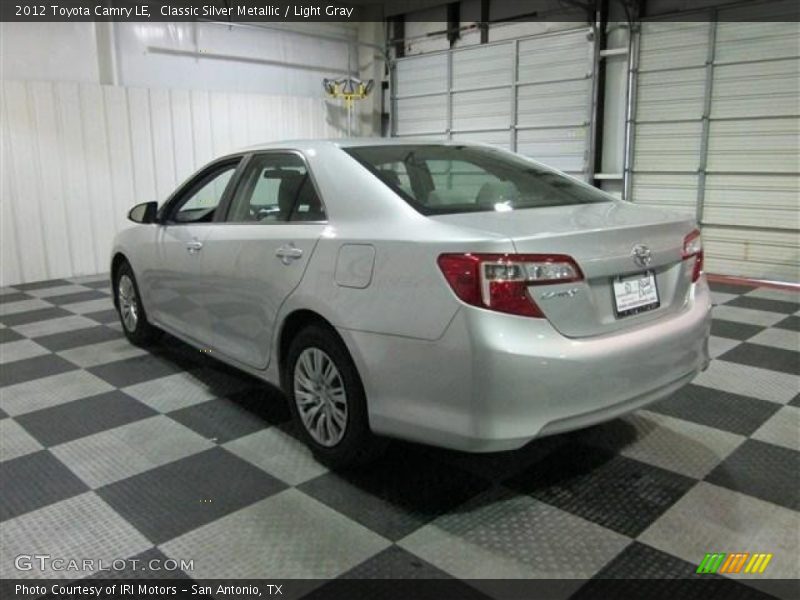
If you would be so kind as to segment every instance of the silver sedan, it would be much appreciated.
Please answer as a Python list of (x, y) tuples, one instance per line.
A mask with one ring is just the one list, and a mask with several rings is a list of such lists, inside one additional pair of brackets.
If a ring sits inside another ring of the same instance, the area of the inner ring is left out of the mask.
[(111, 259), (112, 284), (124, 332), (134, 344), (147, 344), (164, 330), (225, 362), (285, 389), (298, 429), (317, 456), (332, 466), (352, 465), (374, 456), (387, 436), (479, 453), (517, 448), (535, 438), (612, 419), (674, 393), (707, 366), (711, 302), (704, 275), (701, 235), (691, 218), (621, 201), (577, 180), (518, 155), (483, 145), (375, 139), (290, 142), (257, 147), (221, 157), (188, 179), (160, 207), (154, 202), (137, 205), (128, 215), (136, 224), (116, 236)]

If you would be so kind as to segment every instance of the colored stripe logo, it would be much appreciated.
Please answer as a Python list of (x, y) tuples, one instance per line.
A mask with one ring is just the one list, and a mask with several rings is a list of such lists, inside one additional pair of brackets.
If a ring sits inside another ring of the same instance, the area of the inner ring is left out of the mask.
[(755, 553), (740, 552), (736, 553), (706, 553), (703, 559), (697, 569), (697, 574), (737, 574), (741, 573), (750, 574), (760, 574), (764, 572), (767, 566), (773, 557), (773, 553)]

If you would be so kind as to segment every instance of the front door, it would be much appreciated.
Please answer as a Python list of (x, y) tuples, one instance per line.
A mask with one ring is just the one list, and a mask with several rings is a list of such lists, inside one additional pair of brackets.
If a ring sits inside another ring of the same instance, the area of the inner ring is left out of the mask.
[(284, 300), (299, 284), (326, 222), (325, 212), (305, 162), (299, 154), (284, 152), (265, 152), (253, 156), (243, 171), (223, 223), (216, 225), (204, 241), (204, 278), (211, 288), (220, 291), (207, 306), (212, 325), (214, 350), (254, 368), (262, 369), (267, 366), (277, 313)]
[(205, 307), (208, 303), (206, 297), (214, 292), (203, 276), (204, 244), (215, 224), (214, 219), (240, 159), (238, 158), (213, 165), (199, 174), (176, 193), (165, 208), (157, 234), (157, 251), (158, 266), (154, 269), (150, 280), (148, 309), (154, 321), (178, 332), (205, 346), (212, 344), (212, 336), (209, 316)]

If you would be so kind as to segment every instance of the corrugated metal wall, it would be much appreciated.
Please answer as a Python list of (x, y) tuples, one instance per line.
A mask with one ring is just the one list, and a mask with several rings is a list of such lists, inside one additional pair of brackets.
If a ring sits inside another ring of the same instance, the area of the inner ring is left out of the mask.
[[(708, 272), (791, 281), (800, 281), (798, 242), (798, 207), (800, 197), (800, 24), (789, 19), (795, 7), (794, 1), (768, 2), (719, 10), (717, 21), (646, 21), (641, 27), (633, 153), (632, 200), (694, 213), (704, 226)], [(746, 21), (748, 15), (775, 18), (770, 22)]]
[(134, 203), (164, 199), (180, 181), (214, 157), (239, 147), (265, 141), (306, 137), (340, 137), (341, 131), (332, 125), (323, 99), (107, 86), (61, 82), (0, 81), (0, 130), (2, 134), (0, 212), (2, 244), (0, 248), (0, 285), (103, 272), (107, 270), (112, 238), (117, 230), (125, 226), (127, 211)]
[(408, 57), (395, 61), (393, 68), (393, 134), (397, 136), (416, 136), (485, 142), (512, 149), (577, 176), (587, 177), (594, 54), (594, 47), (588, 28), (574, 30)]

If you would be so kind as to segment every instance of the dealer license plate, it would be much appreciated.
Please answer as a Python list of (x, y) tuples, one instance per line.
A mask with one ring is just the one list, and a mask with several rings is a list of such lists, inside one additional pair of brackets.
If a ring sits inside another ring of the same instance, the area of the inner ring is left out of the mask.
[(629, 276), (617, 277), (613, 280), (613, 287), (616, 313), (618, 317), (624, 317), (658, 308), (660, 304), (655, 276), (651, 270), (644, 273)]

